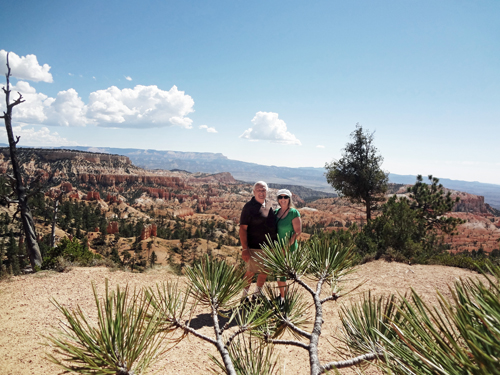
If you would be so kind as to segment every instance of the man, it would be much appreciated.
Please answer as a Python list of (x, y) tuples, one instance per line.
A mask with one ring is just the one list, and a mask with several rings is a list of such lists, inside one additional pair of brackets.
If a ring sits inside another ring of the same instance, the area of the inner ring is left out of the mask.
[(245, 204), (241, 213), (239, 234), (242, 247), (242, 258), (247, 264), (247, 271), (244, 278), (248, 281), (248, 286), (243, 292), (243, 299), (247, 298), (251, 282), (254, 275), (258, 272), (257, 283), (257, 290), (256, 295), (259, 296), (267, 277), (267, 270), (263, 267), (261, 258), (260, 257), (263, 252), (261, 248), (261, 244), (267, 243), (266, 235), (270, 235), (271, 241), (277, 240), (276, 220), (274, 212), (269, 201), (266, 200), (268, 188), (267, 184), (263, 181), (259, 181), (254, 184), (253, 191), (254, 195), (250, 201)]

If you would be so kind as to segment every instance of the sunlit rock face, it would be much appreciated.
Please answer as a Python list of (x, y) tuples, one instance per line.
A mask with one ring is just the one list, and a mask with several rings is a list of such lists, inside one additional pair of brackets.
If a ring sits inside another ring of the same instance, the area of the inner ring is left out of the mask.
[(489, 213), (488, 207), (484, 202), (484, 197), (470, 194), (462, 192), (454, 192), (452, 195), (453, 199), (458, 196), (460, 200), (454, 207), (453, 212), (461, 212), (482, 213)]

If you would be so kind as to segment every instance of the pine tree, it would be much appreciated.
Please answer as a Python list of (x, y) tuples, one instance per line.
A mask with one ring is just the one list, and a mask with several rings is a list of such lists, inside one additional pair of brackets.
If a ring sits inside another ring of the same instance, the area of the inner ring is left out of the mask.
[(9, 240), (7, 244), (6, 252), (7, 260), (7, 264), (10, 270), (10, 273), (14, 275), (19, 275), (21, 272), (19, 258), (19, 250), (17, 242), (17, 238), (16, 238), (13, 233), (10, 229), (9, 236)]
[(6, 253), (5, 238), (2, 238), (0, 242), (0, 279), (1, 279), (7, 275), (7, 269), (4, 259), (6, 257)]
[(150, 266), (153, 267), (155, 265), (158, 258), (155, 252), (156, 251), (152, 251), (149, 261)]
[(356, 130), (351, 133), (352, 143), (348, 143), (345, 148), (341, 159), (325, 164), (327, 182), (340, 194), (348, 198), (353, 203), (364, 203), (366, 211), (367, 222), (371, 219), (371, 211), (378, 208), (378, 203), (385, 200), (385, 194), (387, 190), (388, 174), (381, 169), (383, 158), (378, 152), (377, 148), (373, 145), (374, 133), (365, 132), (360, 124), (356, 124)]
[(455, 204), (459, 202), (459, 196), (452, 200), (450, 191), (445, 193), (443, 185), (439, 183), (439, 179), (429, 175), (428, 177), (430, 184), (424, 183), (421, 175), (418, 175), (416, 183), (407, 189), (410, 194), (410, 208), (415, 211), (425, 227), (429, 230), (439, 230), (447, 234), (451, 234), (462, 221), (459, 219), (442, 216), (446, 213), (452, 211)]

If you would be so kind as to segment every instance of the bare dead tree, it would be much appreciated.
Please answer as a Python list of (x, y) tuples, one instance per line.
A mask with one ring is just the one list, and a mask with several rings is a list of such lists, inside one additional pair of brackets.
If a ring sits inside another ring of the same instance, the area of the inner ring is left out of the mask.
[(54, 208), (52, 224), (51, 235), (51, 239), (50, 246), (53, 248), (55, 245), (55, 231), (59, 206), (59, 204), (62, 200), (63, 193), (62, 191), (54, 201)]
[(9, 64), (9, 54), (7, 54), (7, 62), (6, 85), (3, 89), (6, 97), (6, 110), (0, 118), (4, 119), (6, 129), (8, 138), (13, 174), (7, 176), (11, 181), (14, 190), (18, 199), (12, 199), (8, 197), (3, 198), (9, 203), (14, 203), (18, 204), (18, 210), (21, 215), (21, 219), (25, 236), (28, 253), (33, 272), (36, 266), (40, 267), (42, 263), (41, 253), (37, 242), (37, 238), (35, 226), (31, 212), (28, 203), (28, 195), (22, 177), (18, 159), (16, 146), (20, 138), (18, 135), (14, 141), (14, 135), (12, 129), (12, 109), (25, 101), (20, 93), (18, 93), (19, 97), (11, 103), (10, 100), (10, 82), (11, 70)]

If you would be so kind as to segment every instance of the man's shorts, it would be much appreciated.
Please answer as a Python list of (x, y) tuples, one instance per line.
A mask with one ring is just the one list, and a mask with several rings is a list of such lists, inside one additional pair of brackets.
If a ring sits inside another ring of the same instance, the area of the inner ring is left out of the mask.
[(258, 273), (269, 274), (268, 270), (264, 268), (263, 262), (261, 257), (265, 256), (264, 255), (264, 250), (260, 249), (249, 249), (250, 256), (250, 260), (247, 263), (247, 271), (254, 273)]

